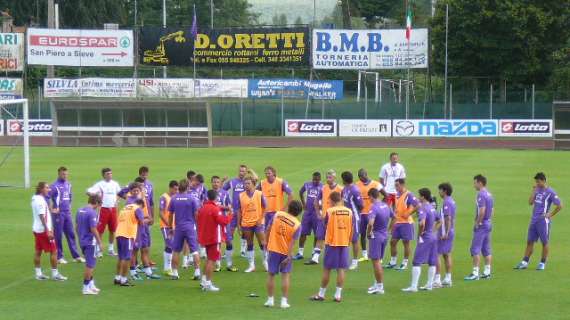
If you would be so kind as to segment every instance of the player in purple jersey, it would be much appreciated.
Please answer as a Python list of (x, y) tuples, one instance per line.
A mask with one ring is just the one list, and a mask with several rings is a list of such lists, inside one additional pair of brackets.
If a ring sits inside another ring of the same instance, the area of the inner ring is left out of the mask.
[(435, 232), (435, 226), (439, 219), (435, 209), (432, 205), (431, 191), (427, 188), (423, 188), (418, 191), (420, 203), (418, 210), (418, 232), (417, 245), (414, 253), (411, 285), (407, 288), (401, 290), (405, 292), (417, 292), (419, 280), (421, 273), (421, 265), (428, 264), (428, 273), (427, 282), (425, 286), (418, 288), (421, 290), (431, 291), (433, 287), (433, 280), (436, 272), (437, 254), (437, 237)]
[[(225, 216), (232, 214), (233, 210), (232, 209), (230, 197), (228, 192), (222, 188), (222, 179), (218, 176), (211, 176), (211, 184), (212, 190), (216, 191), (217, 194), (215, 202), (222, 210), (222, 214)], [(222, 228), (222, 237), (221, 235), (222, 242), (227, 240), (227, 229), (226, 231), (227, 226), (223, 225)], [(215, 267), (214, 271), (217, 272), (221, 271), (221, 260), (216, 260)]]
[(452, 287), (452, 278), (451, 274), (452, 270), (452, 262), (451, 253), (453, 246), (453, 242), (455, 235), (455, 227), (456, 205), (454, 199), (451, 197), (453, 190), (452, 186), (448, 183), (443, 183), (438, 186), (439, 194), (443, 201), (439, 214), (440, 222), (437, 226), (438, 244), (438, 255), (443, 257), (446, 273), (443, 282), (441, 280), (441, 268), (440, 259), (438, 258), (436, 269), (436, 273), (433, 286), (435, 288), (448, 287)]
[(59, 264), (67, 264), (63, 254), (63, 235), (65, 235), (71, 255), (74, 261), (82, 263), (85, 262), (77, 250), (76, 241), (71, 210), (72, 194), (72, 187), (68, 180), (68, 171), (66, 167), (60, 167), (58, 170), (58, 179), (51, 185), (49, 198), (51, 199), (51, 212), (54, 229), (54, 234), (57, 250), (57, 258)]
[(95, 285), (93, 278), (93, 274), (96, 264), (96, 246), (101, 247), (101, 239), (97, 230), (98, 218), (98, 210), (102, 203), (101, 198), (97, 195), (91, 195), (88, 200), (88, 205), (78, 210), (76, 216), (76, 227), (80, 245), (82, 251), (86, 261), (85, 264), (83, 287), (82, 293), (85, 295), (97, 295), (100, 291)]
[(479, 280), (479, 274), (480, 254), (485, 258), (485, 266), (482, 279), (491, 279), (491, 270), (492, 254), (491, 239), (492, 225), (491, 220), (494, 213), (494, 202), (493, 197), (486, 187), (487, 183), (487, 179), (483, 175), (479, 174), (474, 177), (474, 187), (478, 192), (476, 200), (476, 207), (475, 224), (473, 230), (473, 237), (470, 252), (473, 259), (473, 269), (472, 273), (463, 279), (467, 281)]
[(179, 279), (178, 271), (179, 257), (185, 244), (187, 244), (194, 259), (194, 264), (195, 270), (193, 280), (200, 280), (200, 259), (198, 251), (198, 247), (196, 223), (196, 214), (201, 205), (191, 194), (187, 192), (188, 187), (188, 183), (186, 179), (179, 181), (179, 193), (172, 197), (168, 209), (171, 214), (169, 220), (169, 228), (173, 228), (174, 216), (176, 217), (176, 228), (172, 231), (173, 235), (172, 246), (173, 250), (172, 269), (172, 275), (171, 279), (175, 280)]
[[(147, 166), (143, 166), (139, 168), (139, 177), (143, 179), (143, 183), (148, 206), (148, 213), (151, 218), (148, 224), (145, 224), (145, 237), (146, 237), (145, 241), (148, 240), (149, 248), (151, 243), (151, 233), (150, 228), (154, 223), (155, 219), (154, 202), (154, 188), (152, 182), (148, 179), (150, 171)], [(151, 266), (155, 266), (157, 264), (150, 258), (149, 254), (149, 262)]]
[(536, 269), (544, 271), (549, 252), (549, 240), (551, 227), (551, 220), (562, 208), (562, 204), (560, 199), (555, 191), (547, 185), (546, 177), (544, 173), (540, 172), (535, 175), (535, 185), (529, 198), (529, 205), (533, 206), (532, 215), (528, 230), (527, 239), (527, 245), (523, 259), (514, 269), (527, 269), (532, 252), (533, 254), (534, 243), (540, 240), (543, 246), (541, 260)]
[(368, 223), (366, 233), (369, 243), (369, 257), (373, 266), (375, 281), (373, 285), (366, 291), (370, 294), (384, 294), (383, 279), (383, 268), (381, 262), (387, 242), (388, 236), (388, 231), (393, 224), (394, 213), (388, 204), (379, 200), (380, 192), (377, 188), (372, 188), (368, 191), (368, 195), (372, 202), (372, 204), (368, 216)]
[(178, 181), (174, 180), (170, 180), (168, 187), (168, 192), (160, 196), (159, 203), (159, 213), (161, 233), (165, 244), (163, 255), (163, 273), (168, 276), (171, 276), (172, 270), (172, 243), (171, 230), (169, 227), (169, 222), (170, 212), (168, 211), (168, 207), (171, 199), (174, 195), (178, 193)]
[[(248, 167), (243, 164), (239, 166), (238, 176), (228, 181), (224, 178), (225, 182), (222, 189), (228, 192), (231, 200), (233, 212), (235, 213), (229, 226), (227, 226), (226, 245), (226, 251), (225, 255), (226, 261), (226, 269), (232, 272), (236, 272), (239, 270), (233, 264), (233, 236), (237, 227), (237, 210), (239, 207), (239, 196), (244, 190), (244, 182), (243, 180), (247, 173)], [(247, 245), (245, 240), (242, 235), (241, 240), (241, 254), (244, 258), (246, 254), (246, 247)]]
[(360, 233), (359, 227), (360, 223), (360, 216), (363, 205), (362, 197), (358, 188), (353, 182), (353, 176), (351, 172), (346, 171), (341, 174), (344, 187), (341, 193), (345, 206), (352, 210), (354, 219), (352, 219), (353, 226), (352, 241), (352, 246), (353, 258), (348, 270), (355, 270), (358, 266), (358, 258), (360, 249), (360, 245), (359, 241)]
[[(303, 206), (304, 212), (301, 223), (301, 233), (299, 243), (299, 247), (297, 255), (292, 259), (297, 260), (302, 260), (304, 257), (304, 246), (307, 238), (312, 232), (315, 236), (313, 246), (316, 247), (317, 237), (316, 239), (317, 227), (319, 222), (318, 211), (318, 206), (319, 196), (321, 195), (323, 186), (321, 182), (321, 174), (318, 172), (314, 172), (311, 181), (305, 183), (300, 189), (299, 194)], [(306, 194), (306, 200), (305, 197), (305, 192)]]

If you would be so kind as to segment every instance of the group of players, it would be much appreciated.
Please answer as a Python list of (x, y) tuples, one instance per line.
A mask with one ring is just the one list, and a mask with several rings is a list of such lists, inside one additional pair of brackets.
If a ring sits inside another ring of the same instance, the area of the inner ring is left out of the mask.
[[(141, 166), (138, 177), (124, 189), (112, 179), (112, 171), (108, 167), (102, 170), (103, 179), (87, 190), (88, 204), (77, 211), (74, 230), (71, 210), (72, 192), (66, 167), (58, 168), (58, 179), (52, 184), (39, 182), (32, 200), (34, 223), (36, 280), (49, 279), (42, 273), (40, 262), (42, 252), (51, 253), (52, 279), (60, 281), (68, 280), (58, 270), (57, 265), (67, 263), (63, 256), (63, 238), (65, 234), (73, 260), (86, 264), (82, 294), (92, 295), (100, 293), (93, 279), (94, 268), (103, 251), (101, 236), (107, 228), (109, 232), (107, 254), (119, 257), (114, 283), (120, 286), (133, 286), (132, 280), (159, 279), (150, 257), (151, 227), (158, 219), (164, 242), (164, 274), (174, 280), (179, 279), (178, 269), (182, 255), (182, 268), (194, 264), (194, 276), (204, 291), (220, 291), (212, 282), (212, 273), (221, 269), (221, 245), (225, 243), (226, 270), (234, 272), (238, 271), (233, 262), (233, 238), (236, 232), (241, 236), (241, 253), (248, 261), (247, 273), (256, 271), (254, 243), (255, 237), (263, 255), (262, 263), (268, 274), (266, 307), (274, 306), (274, 276), (282, 274), (282, 308), (288, 308), (289, 277), (293, 260), (304, 260), (304, 248), (308, 236), (314, 234), (313, 250), (305, 265), (319, 264), (322, 251), (324, 271), (319, 291), (310, 300), (324, 301), (331, 270), (337, 270), (337, 277), (334, 301), (340, 302), (346, 270), (356, 270), (359, 262), (371, 260), (375, 279), (367, 293), (383, 295), (383, 268), (407, 270), (411, 253), (411, 241), (417, 241), (412, 261), (411, 284), (402, 291), (409, 292), (452, 286), (452, 251), (455, 232), (456, 204), (452, 197), (453, 189), (450, 183), (440, 183), (438, 193), (442, 200), (440, 207), (429, 188), (421, 188), (416, 196), (406, 188), (406, 173), (397, 153), (391, 153), (389, 162), (381, 168), (378, 182), (370, 179), (365, 169), (359, 169), (357, 183), (350, 171), (342, 172), (339, 184), (335, 170), (327, 170), (325, 183), (321, 183), (321, 175), (318, 171), (299, 189), (299, 200), (295, 200), (292, 190), (286, 181), (279, 177), (275, 168), (269, 166), (264, 169), (265, 178), (260, 180), (256, 173), (245, 165), (240, 165), (237, 177), (230, 179), (212, 176), (210, 191), (204, 186), (204, 176), (189, 170), (185, 179), (169, 182), (168, 191), (160, 196), (158, 215), (154, 213), (154, 187), (148, 178), (150, 169)], [(494, 200), (487, 188), (487, 178), (476, 174), (473, 187), (477, 190), (475, 220), (470, 252), (473, 259), (473, 270), (464, 280), (490, 279), (492, 258), (491, 239)], [(537, 269), (544, 270), (548, 252), (550, 221), (563, 207), (553, 188), (547, 187), (544, 173), (537, 173), (529, 204), (534, 206), (524, 258), (515, 268), (526, 269), (536, 241), (540, 239), (543, 245), (542, 257)], [(422, 264), (428, 265), (426, 286), (418, 287)], [(382, 267), (384, 249), (390, 243), (390, 260)], [(404, 254), (401, 263), (397, 261), (399, 240), (403, 242)], [(445, 278), (441, 280), (440, 256), (445, 267)], [(200, 269), (201, 257), (207, 260), (203, 276)], [(484, 256), (484, 271), (479, 274), (480, 256)], [(76, 245), (75, 231), (78, 235), (82, 258)], [(118, 207), (121, 198), (125, 202), (120, 211)], [(298, 253), (293, 252), (298, 239)], [(417, 218), (417, 235), (413, 228)]]

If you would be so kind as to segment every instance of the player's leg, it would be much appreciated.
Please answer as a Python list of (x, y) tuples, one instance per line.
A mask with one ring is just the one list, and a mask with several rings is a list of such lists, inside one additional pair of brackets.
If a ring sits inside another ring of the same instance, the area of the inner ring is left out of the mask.
[(266, 286), (268, 298), (264, 304), (265, 307), (273, 307), (274, 305), (274, 296), (275, 274), (268, 272), (268, 278), (267, 276)]
[(68, 278), (59, 273), (58, 268), (57, 250), (56, 245), (54, 240), (49, 240), (47, 236), (47, 233), (45, 233), (45, 238), (47, 241), (45, 244), (44, 251), (49, 252), (50, 254), (51, 276), (52, 280), (60, 281), (64, 281)]
[(255, 270), (255, 256), (253, 238), (253, 229), (255, 228), (246, 227), (242, 227), (242, 234), (246, 241), (246, 248), (247, 250), (246, 254), (248, 261), (249, 264), (248, 268), (244, 271), (247, 273), (256, 271)]
[(471, 274), (465, 277), (464, 280), (479, 280), (479, 275), (480, 255), (482, 250), (484, 235), (479, 228), (476, 230), (474, 230), (472, 241), (470, 249), (470, 253), (472, 257), (472, 264), (473, 268)]
[(487, 231), (483, 241), (482, 248), (481, 252), (485, 259), (485, 264), (483, 273), (482, 278), (485, 279), (489, 279), (491, 276), (492, 253), (491, 242), (491, 231)]
[(63, 230), (63, 224), (64, 222), (62, 216), (61, 218), (62, 213), (52, 213), (51, 216), (52, 216), (53, 232), (57, 250), (57, 260), (59, 264), (67, 264), (67, 262), (64, 258), (63, 253), (63, 246), (62, 242)]
[(256, 229), (255, 234), (262, 252), (264, 269), (267, 271), (268, 269), (267, 256), (266, 245), (265, 232), (262, 232), (263, 229), (264, 231), (264, 227), (260, 226), (259, 225)]
[(541, 221), (539, 225), (539, 237), (542, 245), (542, 249), (541, 260), (536, 269), (540, 271), (545, 269), (546, 263), (549, 253), (549, 246), (550, 226), (550, 222), (548, 221)]
[(401, 230), (401, 228), (402, 224), (395, 224), (393, 227), (391, 234), (390, 247), (390, 249), (391, 257), (389, 262), (386, 266), (387, 269), (394, 269), (397, 265), (397, 261), (398, 251), (397, 246), (400, 239), (402, 239)]
[(190, 250), (187, 243), (184, 243), (182, 254), (183, 258), (182, 266), (185, 270), (186, 269), (189, 267), (190, 261)]
[[(326, 291), (328, 285), (330, 280), (330, 274), (331, 270), (326, 267), (323, 270), (323, 274), (321, 280), (320, 287), (318, 292), (315, 296), (311, 297), (311, 300), (316, 301), (322, 301), (325, 299)], [(326, 253), (325, 254), (325, 260), (326, 258)], [(326, 248), (325, 251), (326, 252)]]
[(402, 240), (403, 245), (404, 249), (404, 257), (402, 261), (402, 262), (398, 268), (399, 270), (403, 270), (407, 269), (409, 258), (411, 251), (410, 240)]
[(284, 308), (289, 308), (290, 306), (288, 303), (289, 290), (290, 286), (290, 274), (289, 272), (285, 272), (283, 273), (282, 274), (282, 297), (280, 307), (286, 309)]
[[(103, 235), (107, 225), (107, 218), (108, 220), (107, 214), (108, 216), (107, 208), (101, 208), (99, 212), (98, 223), (96, 228), (100, 236), (103, 237)], [(97, 245), (96, 247), (97, 257), (100, 258), (103, 256), (103, 248), (102, 248)]]
[(429, 251), (429, 246), (427, 242), (418, 242), (414, 252), (414, 256), (412, 262), (412, 267), (411, 282), (409, 287), (402, 289), (402, 291), (407, 292), (418, 292), (418, 285), (421, 274), (421, 265), (427, 262), (428, 258)]
[(230, 224), (227, 229), (226, 240), (225, 244), (226, 244), (225, 258), (226, 260), (226, 270), (232, 272), (237, 272), (238, 270), (233, 264), (233, 244), (234, 234), (237, 227), (237, 215), (234, 215)]
[(531, 221), (528, 228), (526, 245), (523, 258), (513, 269), (520, 270), (527, 269), (529, 262), (534, 250), (534, 244), (540, 237), (537, 227), (537, 222)]
[(323, 221), (317, 217), (315, 217), (315, 243), (311, 257), (312, 258), (308, 260), (303, 264), (308, 265), (318, 264), (319, 262), (320, 255), (324, 247), (325, 227)]
[(194, 269), (194, 273), (193, 280), (201, 280), (201, 272), (200, 265), (201, 261), (200, 257), (199, 246), (197, 239), (197, 235), (196, 232), (192, 232), (188, 231), (186, 236), (186, 240), (188, 244), (191, 254), (193, 261)]
[(436, 269), (436, 265), (438, 261), (437, 240), (432, 240), (428, 242), (430, 242), (430, 246), (428, 250), (428, 257), (427, 261), (428, 267), (427, 278), (426, 285), (419, 289), (431, 291), (433, 289), (433, 285), (435, 278)]
[(71, 255), (75, 262), (79, 262), (83, 263), (85, 261), (79, 253), (76, 242), (76, 238), (73, 224), (72, 219), (72, 215), (69, 213), (62, 214), (63, 222), (63, 232), (66, 238)]
[(360, 219), (356, 219), (358, 220), (354, 220), (352, 224), (353, 232), (351, 242), (352, 240), (352, 254), (353, 258), (350, 264), (349, 269), (349, 270), (353, 270), (357, 269), (358, 265), (358, 258), (360, 251), (360, 245), (359, 241), (360, 235)]
[(383, 281), (383, 270), (381, 262), (386, 244), (386, 239), (377, 237), (373, 238), (369, 239), (369, 257), (372, 263), (375, 281), (373, 285), (368, 288), (368, 294), (384, 294)]
[(368, 225), (368, 215), (362, 215), (360, 221), (360, 225), (359, 230), (361, 231), (360, 236), (360, 243), (362, 251), (362, 256), (359, 260), (359, 262), (367, 261), (368, 260), (368, 256), (367, 245), (368, 240), (365, 232)]
[(93, 277), (94, 269), (95, 269), (96, 261), (95, 246), (91, 245), (82, 247), (82, 252), (86, 259), (85, 264), (83, 287), (82, 294), (89, 295), (97, 294), (101, 291), (95, 286), (95, 284)]

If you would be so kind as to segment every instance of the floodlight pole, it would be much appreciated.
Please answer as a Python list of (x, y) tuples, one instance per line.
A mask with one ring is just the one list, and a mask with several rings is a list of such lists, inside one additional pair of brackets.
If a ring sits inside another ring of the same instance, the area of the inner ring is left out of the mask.
[(29, 123), (28, 119), (29, 115), (28, 110), (28, 101), (24, 99), (23, 104), (23, 127), (24, 149), (24, 185), (25, 189), (30, 188), (30, 164), (29, 143)]
[(448, 75), (448, 30), (449, 10), (449, 6), (450, 5), (446, 4), (446, 8), (445, 41), (445, 51), (444, 84), (444, 99), (443, 114), (444, 118), (446, 117), (447, 103), (447, 97)]
[[(162, 12), (163, 18), (162, 20), (163, 24), (163, 28), (166, 28), (166, 0), (163, 0), (162, 3)], [(163, 78), (167, 78), (167, 66), (163, 66)]]

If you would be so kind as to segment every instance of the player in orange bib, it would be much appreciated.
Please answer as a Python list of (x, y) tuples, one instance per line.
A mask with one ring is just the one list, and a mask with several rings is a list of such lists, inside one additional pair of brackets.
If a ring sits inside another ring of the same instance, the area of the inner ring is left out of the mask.
[(297, 217), (302, 212), (303, 206), (299, 200), (294, 200), (288, 204), (288, 212), (277, 211), (273, 221), (267, 230), (266, 237), (268, 240), (267, 251), (268, 249), (268, 277), (267, 284), (268, 298), (265, 304), (266, 307), (273, 307), (274, 303), (274, 278), (278, 273), (282, 273), (282, 297), (280, 307), (284, 309), (291, 307), (288, 303), (288, 296), (290, 281), (290, 274), (292, 267), (292, 254), (295, 242), (299, 238), (301, 231), (301, 224)]
[(343, 187), (336, 183), (336, 173), (333, 169), (329, 169), (326, 174), (326, 184), (323, 186), (322, 191), (318, 196), (318, 202), (317, 204), (318, 208), (317, 213), (319, 217), (315, 234), (316, 243), (313, 251), (311, 259), (305, 262), (306, 265), (311, 265), (318, 264), (320, 255), (324, 245), (325, 235), (325, 227), (323, 219), (324, 215), (323, 215), (331, 206), (329, 200), (331, 193), (336, 192), (341, 193)]
[(263, 191), (262, 192), (267, 204), (264, 210), (265, 226), (265, 231), (267, 231), (268, 225), (270, 225), (276, 212), (283, 210), (287, 207), (283, 203), (285, 193), (287, 196), (287, 204), (290, 203), (293, 198), (292, 191), (287, 182), (281, 178), (277, 177), (277, 173), (275, 168), (271, 166), (267, 166), (264, 171), (266, 179), (263, 179), (257, 187), (257, 190)]
[[(264, 222), (264, 210), (266, 207), (266, 200), (261, 191), (255, 189), (255, 180), (251, 175), (247, 175), (244, 179), (244, 187), (245, 191), (240, 194), (237, 215), (238, 213), (238, 225), (240, 230), (247, 242), (247, 251), (246, 255), (249, 262), (249, 266), (245, 271), (246, 273), (255, 272), (255, 256), (253, 239), (254, 235), (256, 236), (263, 252), (265, 251)], [(264, 265), (267, 270), (267, 265), (264, 258)]]
[(114, 283), (123, 286), (132, 286), (127, 277), (128, 274), (132, 256), (132, 252), (139, 227), (149, 219), (144, 217), (143, 209), (146, 203), (141, 199), (136, 199), (133, 203), (126, 206), (120, 212), (118, 218), (118, 223), (116, 231), (116, 236), (118, 251), (118, 261)]
[(369, 195), (369, 191), (372, 189), (376, 189), (385, 196), (386, 195), (381, 184), (377, 181), (370, 179), (367, 172), (365, 168), (361, 168), (358, 172), (359, 181), (356, 184), (360, 192), (363, 202), (363, 208), (361, 212), (360, 219), (359, 223), (360, 223), (359, 229), (360, 231), (360, 240), (362, 251), (362, 256), (359, 260), (359, 262), (368, 261), (367, 240), (367, 236), (366, 229), (367, 231), (369, 213), (373, 203), (373, 199)]
[(351, 245), (353, 232), (352, 221), (354, 219), (352, 210), (344, 206), (340, 192), (331, 192), (329, 199), (331, 206), (326, 212), (322, 214), (326, 224), (325, 246), (324, 269), (320, 288), (318, 294), (312, 297), (311, 300), (316, 301), (323, 301), (325, 298), (326, 289), (329, 283), (331, 270), (337, 270), (336, 291), (334, 297), (334, 302), (340, 302), (342, 290), (345, 278), (345, 272), (349, 265), (349, 246)]

